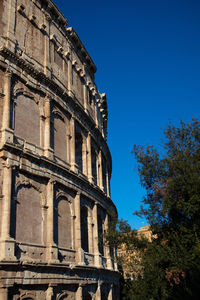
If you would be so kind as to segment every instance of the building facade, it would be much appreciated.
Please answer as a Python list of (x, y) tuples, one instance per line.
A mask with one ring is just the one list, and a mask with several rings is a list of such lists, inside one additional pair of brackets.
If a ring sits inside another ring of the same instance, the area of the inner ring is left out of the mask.
[[(121, 244), (119, 248), (118, 246), (118, 251), (117, 255), (118, 257), (119, 263), (121, 266), (121, 270), (125, 279), (133, 279), (142, 273), (141, 266), (141, 259), (140, 252), (138, 249), (129, 247), (129, 245), (123, 244)], [(149, 224), (141, 227), (137, 230), (137, 234), (138, 238), (144, 238), (151, 242), (153, 237), (154, 239), (155, 237), (156, 236), (152, 236), (152, 232)]]
[(106, 95), (99, 92), (94, 81), (96, 68), (91, 58), (73, 28), (67, 26), (67, 21), (51, 0), (0, 0), (0, 173), (0, 300), (38, 299), (42, 300), (59, 299), (118, 299), (118, 290), (119, 274), (116, 265), (111, 257), (109, 248), (104, 245), (102, 235), (108, 226), (111, 212), (117, 210), (110, 198), (111, 156), (106, 142), (107, 126), (107, 104)]

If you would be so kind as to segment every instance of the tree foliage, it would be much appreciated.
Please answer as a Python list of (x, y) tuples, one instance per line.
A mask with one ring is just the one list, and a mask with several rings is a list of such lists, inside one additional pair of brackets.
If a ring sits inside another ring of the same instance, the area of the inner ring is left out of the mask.
[(151, 242), (140, 248), (141, 258), (142, 274), (132, 281), (126, 281), (123, 288), (123, 299), (153, 300), (168, 299), (199, 299), (200, 289), (200, 182), (200, 122), (193, 119), (191, 123), (187, 123), (181, 122), (179, 128), (169, 125), (164, 132), (165, 136), (163, 151), (160, 152), (151, 146), (135, 146), (133, 151), (138, 165), (138, 170), (142, 186), (146, 189), (146, 195), (143, 200), (143, 204), (140, 209), (136, 214), (146, 218), (155, 237)]

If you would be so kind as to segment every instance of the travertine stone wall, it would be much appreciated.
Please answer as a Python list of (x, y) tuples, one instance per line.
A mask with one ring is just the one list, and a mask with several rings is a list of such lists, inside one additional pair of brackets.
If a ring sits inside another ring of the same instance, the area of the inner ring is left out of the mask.
[(107, 128), (107, 104), (106, 95), (99, 92), (94, 81), (96, 69), (94, 63), (73, 28), (67, 27), (67, 21), (51, 0), (1, 0), (0, 5), (0, 299), (43, 299), (118, 299), (118, 291), (119, 275), (109, 249), (104, 245), (102, 233), (109, 226), (110, 212), (116, 213), (116, 209), (110, 197), (110, 181), (112, 166), (110, 153), (106, 142)]

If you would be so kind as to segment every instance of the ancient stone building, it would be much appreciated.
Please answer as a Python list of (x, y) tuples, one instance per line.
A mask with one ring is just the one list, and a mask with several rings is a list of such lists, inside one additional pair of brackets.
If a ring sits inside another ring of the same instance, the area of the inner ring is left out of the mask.
[(107, 108), (106, 95), (99, 92), (94, 81), (95, 65), (73, 28), (67, 26), (67, 21), (51, 0), (0, 0), (0, 173), (0, 300), (60, 299), (118, 299), (118, 288), (119, 274), (110, 254), (111, 250), (105, 246), (102, 240), (102, 234), (109, 224), (110, 214), (116, 208), (110, 198), (111, 156), (106, 142), (107, 120)]

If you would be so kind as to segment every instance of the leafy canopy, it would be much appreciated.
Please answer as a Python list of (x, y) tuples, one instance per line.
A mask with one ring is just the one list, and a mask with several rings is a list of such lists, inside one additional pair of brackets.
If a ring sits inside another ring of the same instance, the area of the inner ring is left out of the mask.
[(180, 126), (176, 127), (169, 125), (164, 132), (165, 136), (165, 140), (163, 144), (163, 152), (161, 153), (152, 146), (135, 146), (133, 151), (138, 164), (138, 168), (141, 184), (146, 190), (146, 195), (143, 200), (143, 204), (138, 212), (135, 213), (139, 216), (145, 217), (151, 227), (152, 232), (155, 238), (149, 243), (144, 244), (140, 249), (142, 273), (132, 281), (126, 281), (123, 287), (123, 299), (145, 299), (149, 300), (172, 299), (199, 299), (200, 289), (200, 266), (199, 262), (200, 258), (200, 122), (193, 119), (191, 123), (185, 123), (181, 121)]

